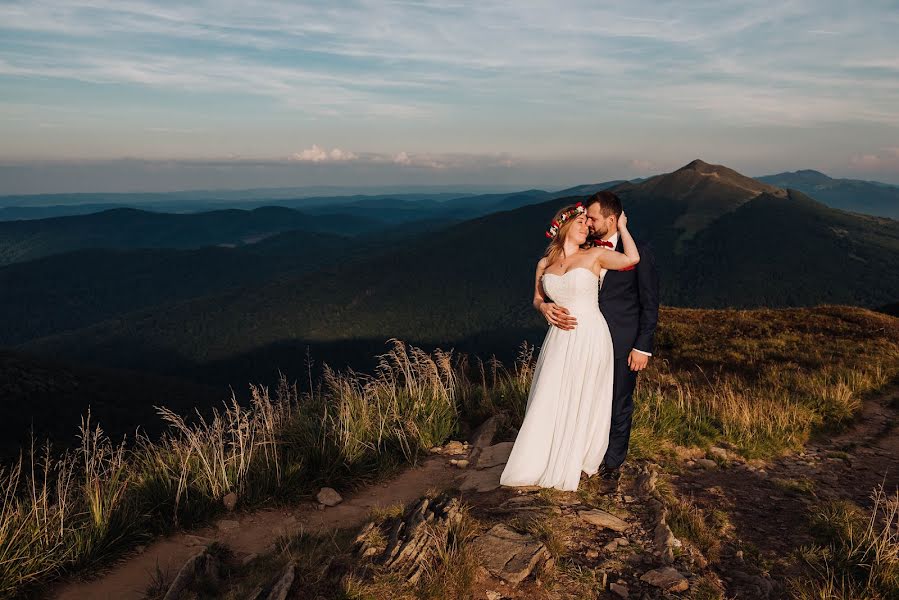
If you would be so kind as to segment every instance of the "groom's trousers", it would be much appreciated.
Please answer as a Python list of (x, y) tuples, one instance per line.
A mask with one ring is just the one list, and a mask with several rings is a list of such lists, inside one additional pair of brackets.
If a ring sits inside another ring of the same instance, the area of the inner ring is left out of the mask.
[(637, 373), (630, 369), (627, 356), (614, 359), (614, 379), (612, 401), (612, 410), (609, 443), (603, 462), (608, 468), (617, 468), (623, 463), (627, 454), (632, 423), (633, 405), (633, 394), (637, 379)]

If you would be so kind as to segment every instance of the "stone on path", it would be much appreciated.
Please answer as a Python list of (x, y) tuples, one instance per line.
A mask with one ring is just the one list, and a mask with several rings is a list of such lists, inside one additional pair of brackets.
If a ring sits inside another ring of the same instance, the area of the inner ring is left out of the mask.
[(518, 533), (503, 524), (497, 524), (485, 534), (475, 539), (472, 543), (475, 550), (483, 560), (482, 564), (490, 573), (503, 579), (515, 586), (529, 576), (538, 565), (550, 559), (549, 553), (544, 545), (531, 535)]
[(316, 496), (316, 498), (320, 504), (327, 506), (335, 506), (342, 502), (342, 498), (338, 492), (332, 488), (328, 487), (323, 487)]
[(610, 529), (618, 532), (622, 532), (628, 529), (629, 525), (627, 522), (605, 511), (598, 509), (591, 509), (578, 512), (578, 516), (583, 520), (593, 525), (606, 529)]
[(719, 466), (715, 461), (710, 459), (700, 458), (695, 461), (697, 465), (704, 469), (709, 470), (715, 469)]
[(676, 570), (670, 567), (664, 567), (647, 572), (641, 577), (641, 581), (648, 583), (665, 591), (672, 592), (681, 592), (689, 589), (689, 583), (687, 579)]
[(454, 440), (446, 444), (440, 451), (442, 454), (449, 455), (463, 455), (467, 453), (468, 449), (466, 445), (459, 441)]
[(497, 465), (497, 466), (485, 469), (467, 471), (464, 479), (460, 485), (460, 490), (465, 491), (474, 490), (478, 492), (488, 492), (496, 489), (500, 487), (500, 478), (505, 465)]
[(610, 585), (610, 590), (617, 595), (622, 598), (629, 598), (629, 591), (626, 585), (621, 584), (612, 582)]
[(507, 462), (513, 446), (515, 442), (504, 442), (483, 448), (479, 456), (475, 468), (482, 469), (503, 465)]

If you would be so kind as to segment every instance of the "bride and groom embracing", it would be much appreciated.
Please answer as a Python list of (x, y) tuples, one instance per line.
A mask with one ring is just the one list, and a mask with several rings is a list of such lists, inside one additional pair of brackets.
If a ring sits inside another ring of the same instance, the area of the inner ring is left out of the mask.
[(560, 209), (545, 234), (551, 241), (536, 270), (534, 304), (551, 325), (539, 353), (523, 421), (499, 483), (506, 486), (535, 486), (577, 490), (582, 470), (590, 477), (598, 472), (603, 479), (616, 480), (628, 449), (637, 374), (649, 361), (658, 314), (658, 278), (651, 252), (645, 245), (636, 243), (628, 230), (620, 199), (613, 192), (601, 191), (582, 203)]

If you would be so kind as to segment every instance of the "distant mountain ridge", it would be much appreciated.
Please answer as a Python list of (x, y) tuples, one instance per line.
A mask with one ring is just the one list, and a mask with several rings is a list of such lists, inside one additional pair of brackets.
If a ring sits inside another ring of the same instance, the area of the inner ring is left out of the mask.
[(379, 228), (384, 225), (374, 219), (345, 215), (338, 219), (321, 218), (284, 207), (263, 207), (249, 211), (234, 209), (191, 214), (159, 213), (130, 208), (116, 208), (93, 214), (35, 220), (0, 222), (0, 266), (83, 248), (112, 248), (116, 249), (157, 248), (182, 249), (216, 245), (239, 245), (249, 243), (287, 230), (299, 230), (350, 235)]
[(834, 208), (872, 215), (899, 219), (899, 186), (875, 182), (850, 179), (836, 179), (814, 170), (801, 170), (793, 172), (787, 172), (756, 178), (760, 181), (776, 186), (796, 189)]
[[(274, 369), (295, 364), (307, 345), (370, 344), (393, 336), (425, 345), (449, 345), (485, 353), (515, 346), (523, 339), (538, 341), (545, 327), (531, 306), (534, 266), (545, 248), (544, 226), (560, 204), (584, 197), (556, 198), (472, 219), (405, 243), (378, 258), (266, 284), (249, 293), (232, 291), (168, 306), (163, 310), (141, 311), (72, 332), (29, 342), (22, 349), (60, 357), (76, 355), (109, 366), (144, 368), (170, 374), (204, 373), (203, 378), (236, 377), (271, 376)], [(899, 222), (832, 209), (795, 190), (787, 191), (755, 181), (727, 168), (696, 161), (676, 171), (640, 182), (618, 185), (636, 237), (652, 244), (662, 280), (662, 301), (667, 304), (702, 307), (806, 306), (827, 303), (881, 306), (899, 299)]]

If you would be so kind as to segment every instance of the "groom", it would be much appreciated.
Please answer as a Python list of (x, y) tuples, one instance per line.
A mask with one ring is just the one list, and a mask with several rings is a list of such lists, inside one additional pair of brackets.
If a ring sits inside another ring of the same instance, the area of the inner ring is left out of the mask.
[[(599, 306), (611, 333), (614, 352), (614, 374), (612, 412), (609, 445), (599, 472), (604, 480), (617, 480), (628, 449), (633, 411), (633, 395), (638, 373), (646, 367), (651, 357), (659, 307), (659, 283), (653, 255), (647, 245), (637, 242), (641, 260), (632, 270), (614, 271), (601, 270), (600, 279)], [(618, 196), (611, 191), (600, 191), (586, 200), (587, 220), (594, 243), (622, 251), (617, 225), (618, 218), (622, 212), (622, 205)]]

